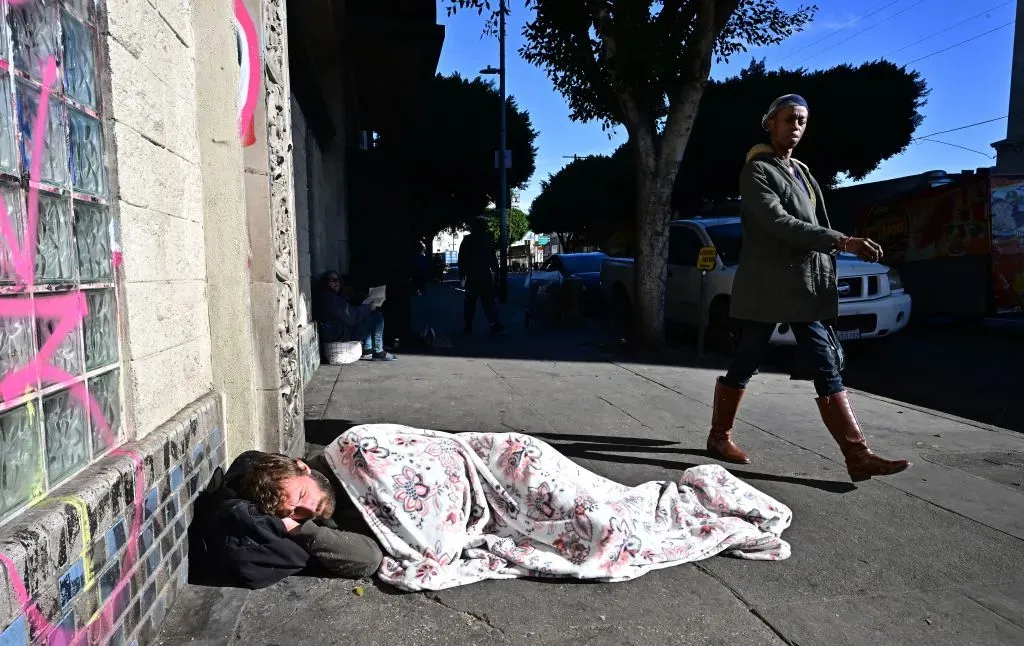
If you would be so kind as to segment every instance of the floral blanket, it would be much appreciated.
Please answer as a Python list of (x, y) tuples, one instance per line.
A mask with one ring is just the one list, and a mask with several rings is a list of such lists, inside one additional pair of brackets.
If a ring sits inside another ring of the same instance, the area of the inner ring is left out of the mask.
[(524, 577), (567, 577), (615, 582), (635, 578), (651, 570), (703, 559), (721, 553), (748, 559), (781, 560), (790, 556), (790, 545), (779, 537), (791, 522), (791, 510), (713, 464), (685, 470), (679, 482), (650, 482), (631, 488), (586, 471), (540, 439), (520, 434), (466, 433), (457, 435), (390, 424), (355, 426), (326, 448), (326, 458), (388, 554), (377, 576), (403, 590), (438, 590), (488, 579)]

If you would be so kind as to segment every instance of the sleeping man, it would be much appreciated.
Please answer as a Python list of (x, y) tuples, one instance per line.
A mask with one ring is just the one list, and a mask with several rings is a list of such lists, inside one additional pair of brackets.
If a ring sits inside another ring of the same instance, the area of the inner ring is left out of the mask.
[(721, 554), (756, 560), (783, 560), (791, 551), (781, 536), (793, 517), (787, 506), (748, 485), (716, 464), (688, 468), (677, 481), (648, 482), (630, 488), (582, 468), (539, 438), (519, 433), (448, 433), (388, 424), (374, 424), (352, 427), (328, 446), (322, 455), (307, 461), (257, 452), (243, 454), (199, 497), (192, 529), (192, 557), (206, 560), (189, 568), (213, 573), (231, 584), (254, 588), (267, 586), (293, 573), (354, 578), (373, 575), (402, 590), (438, 590), (483, 580), (523, 577), (560, 577), (614, 582), (635, 578), (650, 571)]
[(291, 574), (359, 578), (373, 575), (382, 562), (382, 553), (359, 514), (341, 491), (323, 456), (305, 461), (278, 454), (249, 451), (236, 458), (224, 475), (219, 468), (206, 491), (197, 499), (195, 517), (190, 528), (190, 570), (198, 582), (233, 585), (256, 589), (268, 586)]

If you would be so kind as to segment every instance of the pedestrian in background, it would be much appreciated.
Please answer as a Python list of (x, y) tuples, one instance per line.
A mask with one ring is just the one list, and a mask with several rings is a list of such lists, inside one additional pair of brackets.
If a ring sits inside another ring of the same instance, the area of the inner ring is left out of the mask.
[(771, 145), (759, 144), (750, 151), (740, 178), (743, 242), (731, 299), (731, 317), (737, 320), (741, 335), (736, 355), (726, 375), (716, 381), (712, 426), (706, 446), (712, 458), (745, 464), (751, 461), (732, 439), (733, 422), (746, 387), (765, 357), (773, 333), (779, 323), (789, 323), (798, 343), (798, 355), (811, 364), (820, 416), (844, 455), (849, 475), (854, 481), (901, 472), (911, 465), (907, 460), (886, 460), (874, 454), (868, 447), (842, 382), (843, 352), (830, 322), (838, 318), (838, 292), (835, 255), (847, 251), (871, 263), (882, 259), (882, 248), (870, 239), (850, 237), (831, 229), (820, 187), (806, 166), (791, 156), (807, 128), (809, 112), (806, 100), (792, 93), (775, 99), (762, 119), (762, 127), (769, 133)]
[(476, 303), (479, 298), (483, 310), (490, 324), (492, 335), (500, 333), (503, 328), (498, 318), (495, 283), (498, 272), (498, 262), (494, 242), (487, 228), (487, 219), (480, 215), (472, 222), (470, 232), (460, 244), (458, 261), (460, 277), (465, 281), (464, 316), (464, 334), (471, 334), (475, 317)]

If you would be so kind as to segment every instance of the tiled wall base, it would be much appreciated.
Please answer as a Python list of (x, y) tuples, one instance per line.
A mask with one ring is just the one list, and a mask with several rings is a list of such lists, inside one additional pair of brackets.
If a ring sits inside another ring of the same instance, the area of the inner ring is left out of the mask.
[(54, 491), (47, 498), (0, 529), (0, 645), (145, 644), (151, 641), (175, 596), (187, 581), (187, 530), (195, 497), (206, 485), (215, 467), (226, 465), (220, 396), (211, 392), (141, 440), (124, 445)]

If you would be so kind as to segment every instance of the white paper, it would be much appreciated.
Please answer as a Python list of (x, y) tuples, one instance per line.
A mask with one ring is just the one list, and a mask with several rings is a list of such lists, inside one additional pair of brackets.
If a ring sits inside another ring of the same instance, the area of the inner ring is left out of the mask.
[(382, 306), (386, 299), (386, 286), (378, 286), (370, 289), (366, 298), (363, 302), (363, 305), (367, 305), (377, 309)]

